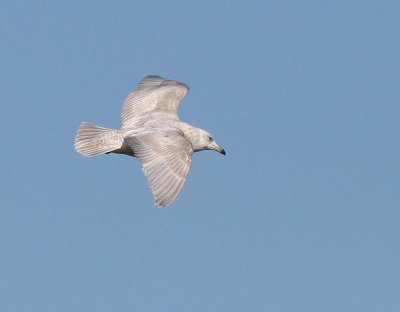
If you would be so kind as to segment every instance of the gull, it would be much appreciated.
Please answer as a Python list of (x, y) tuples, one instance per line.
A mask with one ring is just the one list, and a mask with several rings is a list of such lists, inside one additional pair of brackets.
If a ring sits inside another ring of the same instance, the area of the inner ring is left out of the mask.
[(189, 87), (183, 83), (166, 79), (153, 74), (142, 79), (135, 90), (127, 96), (122, 106), (121, 118), (123, 127), (119, 130), (106, 128), (85, 122), (81, 123), (77, 133), (74, 146), (77, 152), (88, 157), (111, 153), (124, 154), (138, 158), (141, 163), (154, 197), (154, 204), (159, 207), (165, 207), (169, 205), (177, 198), (183, 187), (192, 164), (192, 156), (194, 152), (205, 150), (214, 150), (225, 155), (225, 150), (217, 144), (213, 136), (206, 131), (179, 120), (178, 113), (178, 107), (182, 100), (189, 91)]

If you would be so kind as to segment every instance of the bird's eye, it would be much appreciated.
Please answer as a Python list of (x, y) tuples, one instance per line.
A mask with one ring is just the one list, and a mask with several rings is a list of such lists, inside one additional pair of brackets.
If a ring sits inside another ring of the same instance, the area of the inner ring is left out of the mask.
[(213, 139), (212, 136), (208, 136), (208, 139), (210, 142), (214, 140)]

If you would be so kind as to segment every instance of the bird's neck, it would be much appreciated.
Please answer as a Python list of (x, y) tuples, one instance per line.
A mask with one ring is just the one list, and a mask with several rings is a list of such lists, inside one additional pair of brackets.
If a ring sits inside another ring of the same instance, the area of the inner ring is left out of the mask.
[(185, 123), (182, 122), (181, 126), (181, 130), (182, 130), (186, 139), (191, 142), (193, 148), (193, 152), (196, 152), (202, 150), (203, 148), (197, 144), (199, 135), (199, 132), (202, 130), (189, 124)]

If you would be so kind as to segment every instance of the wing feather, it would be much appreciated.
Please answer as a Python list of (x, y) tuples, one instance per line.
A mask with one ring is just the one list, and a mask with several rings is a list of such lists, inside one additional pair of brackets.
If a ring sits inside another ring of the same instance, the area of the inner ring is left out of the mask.
[(152, 190), (156, 205), (160, 207), (165, 207), (174, 201), (179, 194), (183, 187), (191, 167), (193, 150), (190, 142), (183, 137), (183, 135), (177, 132), (171, 133), (164, 133), (164, 135), (154, 134), (128, 138), (124, 139), (134, 152), (135, 156), (142, 162), (143, 169)]
[(151, 114), (157, 112), (162, 112), (174, 115), (178, 118), (178, 108), (180, 103), (189, 90), (189, 88), (186, 84), (171, 80), (168, 80), (158, 76), (146, 76), (139, 84), (136, 90), (129, 94), (125, 100), (122, 107), (121, 117), (122, 123), (125, 128), (132, 124), (133, 120), (139, 116), (147, 114)]

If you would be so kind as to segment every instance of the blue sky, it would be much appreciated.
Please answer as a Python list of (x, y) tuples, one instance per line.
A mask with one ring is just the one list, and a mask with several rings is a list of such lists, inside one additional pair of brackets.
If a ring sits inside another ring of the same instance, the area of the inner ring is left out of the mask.
[[(258, 1), (237, 3), (230, 1), (112, 1), (105, 3), (89, 1), (5, 1), (0, 4), (1, 120), (0, 138), (3, 143), (0, 195), (0, 311), (307, 311), (398, 311), (400, 286), (400, 188), (399, 109), (400, 87), (400, 3), (396, 1)], [(77, 154), (73, 148), (75, 132), (82, 120), (113, 128), (120, 128), (121, 102), (143, 76), (155, 74), (188, 83), (192, 90), (181, 105), (181, 119), (210, 131), (227, 151), (226, 157), (210, 151), (195, 154), (189, 178), (178, 200), (165, 210), (156, 208), (139, 162), (131, 157), (109, 155), (88, 159)]]

